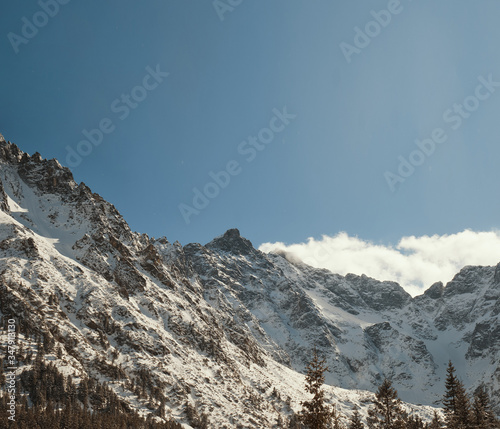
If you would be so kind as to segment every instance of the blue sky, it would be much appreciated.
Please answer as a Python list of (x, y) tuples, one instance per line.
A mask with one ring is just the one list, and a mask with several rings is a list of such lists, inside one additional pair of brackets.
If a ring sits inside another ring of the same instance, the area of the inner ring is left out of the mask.
[[(395, 244), (404, 236), (455, 234), (466, 229), (489, 231), (499, 228), (500, 86), (500, 55), (500, 2), (455, 0), (311, 1), (287, 0), (200, 1), (170, 0), (84, 2), (9, 2), (2, 6), (0, 50), (2, 62), (0, 133), (29, 153), (39, 152), (46, 158), (58, 158), (63, 165), (71, 166), (76, 178), (114, 204), (134, 230), (175, 241), (205, 243), (234, 226), (257, 246), (265, 242), (298, 243), (310, 237), (333, 236), (341, 231), (376, 243)], [(435, 143), (430, 155), (413, 155), (416, 166), (406, 178), (398, 173), (402, 157), (407, 161), (418, 147), (414, 139), (428, 139), (437, 128), (447, 137), (443, 143)], [(101, 124), (106, 131), (99, 145), (84, 142), (83, 130), (91, 132)], [(459, 125), (453, 105), (465, 103)], [(70, 150), (86, 154), (77, 162), (67, 157)], [(399, 176), (392, 191), (385, 172)], [(343, 54), (341, 43), (352, 45), (351, 55)], [(252, 146), (252, 135), (265, 140)], [(210, 196), (195, 198), (197, 190)]]

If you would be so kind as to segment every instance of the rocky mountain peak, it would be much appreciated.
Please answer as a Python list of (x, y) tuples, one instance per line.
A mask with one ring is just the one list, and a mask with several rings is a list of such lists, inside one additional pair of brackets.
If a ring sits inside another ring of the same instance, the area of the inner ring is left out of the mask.
[(424, 293), (424, 295), (432, 299), (437, 299), (442, 297), (443, 295), (444, 290), (444, 286), (442, 282), (436, 282), (427, 289)]
[(206, 247), (212, 250), (219, 250), (230, 253), (237, 254), (247, 255), (252, 254), (256, 252), (251, 242), (245, 238), (241, 236), (239, 230), (235, 228), (227, 230), (222, 236), (217, 237), (206, 245)]
[(460, 272), (456, 274), (450, 282), (445, 287), (443, 295), (445, 297), (449, 297), (457, 295), (468, 294), (474, 293), (477, 289), (483, 278), (491, 271), (492, 267), (472, 266), (465, 266)]
[(9, 141), (5, 141), (5, 137), (1, 136), (0, 141), (0, 161), (14, 164), (18, 164), (24, 154), (17, 146)]
[(47, 160), (42, 158), (39, 153), (35, 153), (32, 157), (27, 156), (23, 158), (19, 166), (19, 173), (23, 180), (30, 185), (35, 186), (43, 192), (62, 194), (71, 193), (77, 186), (72, 174), (68, 168), (64, 167), (55, 159)]
[(10, 142), (6, 142), (2, 135), (0, 139), (0, 161), (17, 167), (20, 176), (28, 185), (36, 187), (43, 192), (64, 194), (70, 192), (77, 187), (76, 183), (71, 172), (67, 167), (63, 167), (56, 159), (47, 160), (42, 157), (40, 153), (36, 152), (31, 156), (27, 153), (19, 149), (18, 146)]

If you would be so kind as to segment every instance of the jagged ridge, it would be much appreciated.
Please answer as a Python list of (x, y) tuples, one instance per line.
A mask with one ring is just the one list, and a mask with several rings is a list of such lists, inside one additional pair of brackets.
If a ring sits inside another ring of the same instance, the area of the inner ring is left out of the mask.
[[(186, 400), (209, 414), (219, 424), (242, 424), (251, 427), (269, 427), (278, 412), (288, 414), (286, 395), (294, 408), (303, 396), (300, 377), (293, 370), (302, 371), (315, 345), (327, 358), (331, 371), (326, 381), (341, 388), (375, 390), (384, 376), (392, 379), (404, 400), (416, 403), (439, 404), (444, 370), (448, 359), (453, 359), (470, 391), (484, 382), (493, 398), (498, 398), (500, 381), (498, 331), (500, 267), (465, 267), (448, 285), (436, 284), (414, 300), (395, 282), (384, 282), (351, 274), (343, 276), (285, 259), (284, 255), (262, 254), (234, 228), (204, 246), (197, 244), (182, 245), (132, 232), (117, 210), (83, 184), (76, 185), (70, 171), (54, 160), (47, 161), (37, 154), (29, 156), (3, 139), (0, 143), (0, 271), (2, 302), (10, 303), (1, 313), (11, 311), (53, 336), (65, 351), (60, 363), (69, 365), (76, 378), (93, 373), (112, 380), (118, 364), (128, 380), (144, 369), (153, 385), (159, 386), (169, 401), (165, 406), (180, 418)], [(345, 411), (368, 394), (332, 389)], [(132, 396), (127, 400), (147, 414), (146, 403)], [(272, 386), (283, 390), (283, 398), (270, 397)], [(229, 386), (233, 393), (224, 394)], [(117, 393), (120, 383), (115, 380)]]

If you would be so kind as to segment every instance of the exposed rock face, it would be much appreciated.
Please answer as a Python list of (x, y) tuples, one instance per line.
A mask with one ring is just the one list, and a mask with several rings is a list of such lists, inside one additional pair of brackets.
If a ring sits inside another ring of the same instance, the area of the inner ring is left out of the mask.
[(242, 237), (238, 229), (230, 229), (221, 236), (216, 238), (205, 246), (209, 249), (221, 251), (239, 255), (248, 255), (255, 254), (256, 252), (252, 245), (250, 241)]
[(376, 289), (373, 288), (373, 280), (364, 275), (358, 276), (352, 274), (348, 274), (345, 279), (349, 281), (369, 308), (378, 311), (392, 309), (401, 309), (411, 301), (411, 296), (398, 284), (394, 282), (382, 282), (378, 284)]
[(492, 349), (496, 349), (500, 348), (500, 325), (497, 323), (492, 325), (488, 322), (481, 322), (476, 324), (473, 332), (471, 336), (470, 345), (467, 352), (467, 358), (477, 358), (488, 355)]
[[(125, 380), (135, 378), (140, 371), (169, 398), (165, 407), (180, 415), (187, 400), (210, 415), (216, 427), (272, 427), (279, 413), (287, 414), (286, 396), (296, 409), (303, 398), (301, 375), (314, 346), (326, 357), (330, 370), (326, 382), (342, 388), (375, 391), (385, 376), (391, 378), (404, 401), (426, 404), (440, 404), (447, 361), (452, 359), (470, 392), (484, 382), (498, 408), (500, 393), (500, 264), (496, 267), (464, 267), (449, 284), (435, 283), (422, 295), (413, 299), (396, 283), (350, 274), (343, 276), (287, 259), (285, 255), (265, 254), (257, 250), (233, 228), (205, 245), (171, 243), (165, 238), (151, 239), (146, 235), (133, 232), (115, 208), (83, 184), (75, 184), (70, 171), (55, 160), (45, 160), (38, 154), (29, 156), (0, 137), (0, 295), (3, 312), (11, 311), (53, 337), (64, 353), (57, 363), (67, 365), (75, 375), (96, 374), (114, 384), (131, 406), (145, 409), (147, 403), (125, 391)], [(344, 395), (343, 408), (355, 402), (366, 408), (366, 394), (330, 389), (329, 394)], [(271, 395), (274, 386), (280, 391), (280, 399)]]
[(494, 279), (495, 283), (500, 284), (500, 263), (498, 264), (497, 264), (494, 276)]
[(444, 286), (442, 282), (439, 282), (435, 283), (424, 292), (424, 295), (432, 299), (437, 299), (442, 298), (444, 291)]
[(10, 210), (9, 207), (7, 194), (5, 193), (2, 181), (0, 179), (0, 210), (5, 211), (3, 212), (9, 213)]

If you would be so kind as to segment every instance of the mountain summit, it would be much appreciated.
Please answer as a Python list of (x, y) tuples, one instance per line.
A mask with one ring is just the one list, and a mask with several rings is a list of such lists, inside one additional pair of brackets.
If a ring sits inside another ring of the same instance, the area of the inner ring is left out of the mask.
[(247, 255), (254, 254), (256, 251), (253, 246), (251, 242), (245, 238), (241, 236), (239, 230), (235, 228), (227, 230), (222, 236), (217, 237), (205, 246), (209, 249), (215, 250), (219, 250), (225, 252), (236, 254)]

